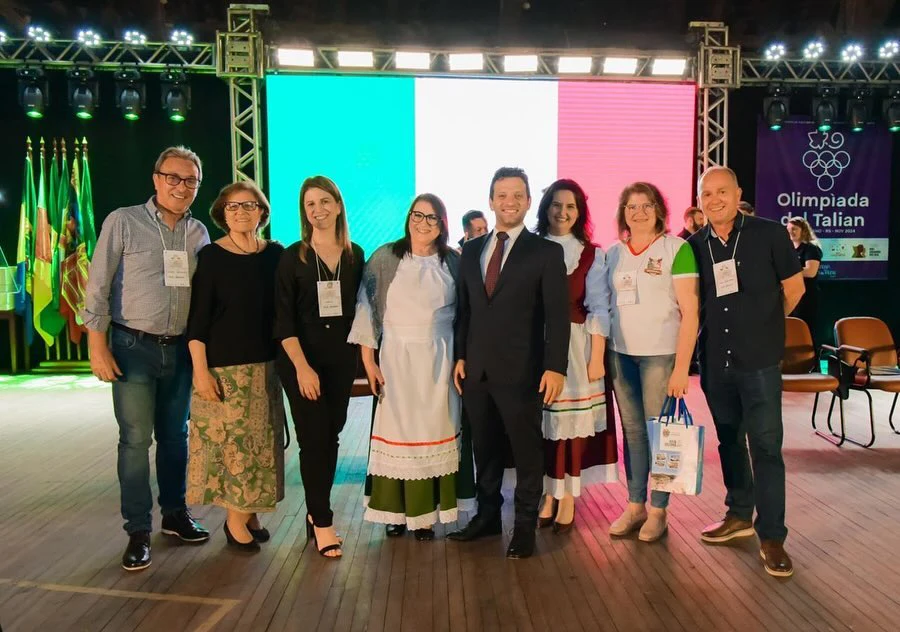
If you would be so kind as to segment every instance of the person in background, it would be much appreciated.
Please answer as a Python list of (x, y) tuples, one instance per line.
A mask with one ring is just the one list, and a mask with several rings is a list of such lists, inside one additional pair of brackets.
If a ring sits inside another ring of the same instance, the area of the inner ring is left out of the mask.
[(741, 201), (738, 205), (739, 212), (745, 215), (752, 216), (756, 215), (754, 207), (750, 203), (745, 201)]
[(564, 388), (556, 402), (544, 406), (542, 423), (545, 451), (544, 502), (538, 518), (539, 527), (553, 526), (555, 534), (571, 530), (575, 515), (575, 498), (580, 496), (583, 488), (591, 483), (617, 481), (617, 447), (614, 416), (611, 409), (612, 398), (606, 386), (604, 358), (609, 328), (609, 292), (606, 280), (605, 252), (591, 241), (592, 228), (585, 192), (574, 180), (562, 179), (553, 183), (545, 191), (539, 205), (536, 233), (562, 246), (567, 270), (570, 325), (569, 358)]
[(706, 225), (706, 219), (701, 209), (694, 207), (689, 207), (683, 214), (684, 223), (683, 228), (678, 234), (679, 239), (687, 240), (693, 234)]
[(462, 225), (464, 232), (464, 236), (458, 243), (460, 249), (465, 242), (478, 237), (487, 233), (488, 229), (487, 221), (483, 212), (478, 210), (470, 210), (462, 216)]
[(186, 334), (194, 370), (189, 439), (188, 481), (187, 501), (193, 504), (214, 504), (228, 510), (224, 530), (228, 544), (246, 552), (260, 551), (259, 543), (269, 540), (270, 533), (259, 524), (257, 512), (275, 512), (276, 503), (284, 498), (284, 409), (281, 386), (274, 365), (277, 347), (273, 335), (275, 273), (283, 248), (279, 243), (259, 238), (259, 231), (268, 224), (271, 209), (265, 196), (253, 182), (237, 182), (223, 187), (212, 206), (209, 217), (226, 235), (200, 250)]
[[(758, 534), (766, 573), (782, 578), (793, 574), (793, 564), (785, 549), (785, 468), (782, 453), (783, 432), (781, 363), (785, 341), (785, 316), (795, 308), (805, 290), (800, 265), (784, 227), (775, 222), (739, 213), (738, 208), (741, 192), (735, 173), (726, 167), (712, 167), (702, 174), (698, 187), (698, 201), (708, 219), (708, 226), (688, 240), (700, 264), (703, 326), (700, 337), (701, 383), (715, 424), (726, 495), (727, 510), (724, 519), (701, 530), (702, 542), (721, 543)], [(756, 508), (756, 521), (751, 523)]]
[(342, 555), (340, 538), (334, 528), (330, 496), (336, 470), (340, 433), (346, 421), (349, 400), (358, 365), (358, 348), (347, 341), (353, 318), (364, 262), (364, 251), (351, 241), (343, 199), (337, 185), (326, 176), (314, 176), (304, 180), (300, 190), (301, 240), (284, 249), (276, 273), (276, 301), (274, 335), (282, 343), (275, 363), (290, 406), (300, 452), (300, 467), (307, 503), (307, 535), (325, 558), (336, 559)]
[(816, 326), (818, 306), (818, 288), (816, 280), (822, 259), (823, 253), (814, 232), (806, 219), (802, 217), (797, 216), (788, 219), (787, 230), (801, 266), (805, 291), (798, 304), (789, 315), (802, 319), (808, 326), (815, 343)]
[[(370, 441), (365, 520), (386, 524), (387, 535), (392, 538), (412, 529), (417, 540), (434, 539), (433, 523), (456, 521), (460, 504), (465, 511), (474, 508), (474, 475), (471, 446), (461, 427), (461, 400), (452, 383), (453, 357), (453, 326), (456, 314), (459, 255), (447, 245), (449, 230), (445, 205), (437, 196), (425, 193), (415, 198), (407, 214), (404, 238), (378, 248), (366, 264), (349, 341), (359, 345), (369, 384), (378, 399)], [(380, 357), (376, 363), (375, 349), (380, 348)]]
[(639, 539), (645, 542), (654, 542), (666, 534), (669, 493), (653, 490), (650, 495), (650, 509), (646, 509), (651, 460), (647, 420), (658, 415), (667, 396), (681, 398), (688, 392), (690, 364), (697, 336), (699, 317), (697, 257), (683, 239), (666, 233), (668, 210), (662, 195), (654, 184), (638, 182), (627, 186), (620, 195), (616, 221), (622, 239), (609, 248), (607, 257), (608, 283), (611, 294), (610, 372), (619, 409), (624, 439), (624, 457), (629, 499), (627, 507), (609, 529), (611, 536), (625, 536), (640, 526)]
[(82, 319), (88, 331), (91, 370), (101, 381), (112, 382), (112, 396), (119, 433), (117, 470), (121, 493), (121, 511), (130, 540), (121, 560), (125, 571), (141, 570), (151, 565), (152, 491), (150, 485), (149, 447), (156, 436), (156, 468), (163, 533), (194, 543), (209, 540), (209, 532), (192, 518), (185, 501), (188, 425), (192, 372), (185, 334), (191, 297), (191, 279), (196, 267), (197, 253), (210, 242), (206, 227), (189, 212), (203, 178), (200, 158), (188, 148), (170, 146), (158, 156), (153, 171), (155, 194), (144, 204), (116, 209), (105, 219), (90, 266)]

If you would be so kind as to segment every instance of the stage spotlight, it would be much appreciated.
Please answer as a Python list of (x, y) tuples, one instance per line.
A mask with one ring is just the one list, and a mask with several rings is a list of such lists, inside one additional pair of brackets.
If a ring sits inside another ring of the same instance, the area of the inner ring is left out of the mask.
[(608, 57), (604, 59), (603, 68), (604, 74), (619, 74), (634, 75), (637, 69), (638, 58)]
[(820, 132), (826, 132), (831, 130), (838, 111), (838, 102), (835, 89), (829, 85), (818, 88), (816, 96), (812, 101), (812, 111), (817, 127)]
[(857, 43), (850, 43), (843, 48), (841, 52), (841, 60), (847, 63), (854, 63), (862, 59), (864, 51), (861, 45)]
[(561, 56), (558, 60), (557, 72), (560, 74), (590, 74), (592, 69), (593, 61), (592, 57), (588, 56)]
[(431, 58), (429, 52), (419, 52), (397, 51), (395, 54), (394, 64), (396, 69), (411, 70), (430, 70)]
[(883, 103), (883, 115), (890, 131), (895, 133), (900, 131), (900, 87), (892, 87), (887, 98)]
[(768, 97), (764, 99), (763, 105), (764, 115), (766, 123), (771, 130), (776, 131), (780, 130), (789, 115), (790, 107), (790, 100), (787, 88), (780, 86), (773, 86), (770, 90)]
[(19, 101), (29, 118), (38, 119), (43, 118), (44, 112), (49, 104), (48, 85), (42, 69), (38, 67), (27, 67), (17, 69)]
[(777, 61), (782, 59), (786, 53), (786, 47), (783, 43), (777, 42), (769, 45), (764, 52), (764, 57), (766, 61)]
[(5, 31), (1, 30), (0, 31), (0, 45), (7, 43), (8, 37)]
[(345, 51), (339, 50), (337, 53), (338, 64), (342, 67), (365, 68), (372, 68), (374, 65), (374, 55), (372, 51)]
[(146, 88), (140, 73), (135, 69), (127, 69), (115, 72), (116, 104), (125, 119), (130, 121), (139, 120), (146, 102)]
[(101, 36), (88, 28), (84, 30), (79, 30), (77, 37), (78, 42), (87, 47), (99, 46), (101, 43)]
[(519, 72), (532, 73), (537, 71), (538, 67), (538, 59), (537, 55), (505, 55), (503, 59), (504, 68), (504, 72), (511, 73)]
[(479, 53), (452, 53), (448, 55), (449, 69), (454, 72), (459, 71), (479, 71), (483, 70), (484, 62), (483, 54)]
[(847, 102), (847, 119), (852, 132), (859, 132), (863, 131), (867, 123), (871, 120), (872, 114), (872, 103), (870, 90), (866, 88), (857, 88), (852, 94)]
[(310, 49), (277, 48), (276, 52), (276, 56), (279, 66), (310, 67), (315, 67), (315, 58), (314, 51)]
[(657, 58), (653, 60), (651, 74), (655, 76), (682, 76), (686, 70), (687, 64), (687, 60), (682, 58)]
[(185, 73), (181, 71), (167, 70), (161, 74), (161, 84), (162, 106), (170, 120), (174, 122), (184, 122), (191, 105), (191, 91)]
[(191, 46), (194, 40), (193, 36), (185, 30), (180, 29), (176, 29), (171, 33), (170, 41), (177, 46)]
[(879, 47), (878, 55), (880, 59), (892, 59), (900, 53), (900, 43), (896, 40), (888, 40)]
[(52, 38), (50, 32), (39, 26), (29, 26), (27, 30), (27, 36), (28, 38), (40, 43), (45, 43), (50, 42)]
[(69, 103), (77, 118), (84, 120), (92, 120), (94, 110), (99, 102), (99, 95), (98, 84), (91, 70), (83, 68), (75, 68), (67, 72)]
[(124, 39), (127, 44), (134, 46), (144, 46), (147, 42), (147, 37), (142, 32), (135, 30), (127, 30), (124, 35)]
[(806, 45), (803, 50), (803, 58), (810, 61), (817, 60), (825, 53), (825, 43), (821, 40), (813, 40)]

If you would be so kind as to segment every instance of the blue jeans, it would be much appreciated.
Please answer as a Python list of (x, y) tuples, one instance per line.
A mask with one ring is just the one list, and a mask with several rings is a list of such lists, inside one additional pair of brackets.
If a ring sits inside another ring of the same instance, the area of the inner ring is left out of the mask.
[[(668, 383), (674, 367), (675, 355), (633, 356), (611, 351), (609, 355), (609, 370), (620, 415), (624, 441), (624, 456), (629, 502), (646, 503), (650, 466), (650, 448), (646, 422), (649, 418), (659, 415), (666, 397)], [(651, 507), (664, 509), (669, 505), (669, 492), (651, 491)]]
[(701, 370), (701, 384), (714, 420), (719, 442), (719, 451), (724, 481), (727, 491), (725, 503), (728, 508), (727, 514), (743, 520), (752, 520), (755, 505), (757, 512), (755, 528), (760, 539), (782, 541), (786, 538), (785, 515), (785, 468), (781, 452), (783, 437), (782, 410), (782, 384), (780, 367), (776, 365), (761, 370), (741, 371), (731, 369)]
[(118, 458), (118, 473), (121, 495), (121, 512), (125, 522), (124, 529), (129, 533), (151, 530), (152, 494), (150, 484), (149, 448), (154, 434), (157, 442), (156, 465), (160, 507), (163, 516), (185, 509), (188, 419), (192, 382), (192, 369), (186, 343), (182, 341), (171, 345), (162, 345), (114, 328), (111, 337), (112, 354), (123, 374), (112, 386), (114, 410), (119, 427)]

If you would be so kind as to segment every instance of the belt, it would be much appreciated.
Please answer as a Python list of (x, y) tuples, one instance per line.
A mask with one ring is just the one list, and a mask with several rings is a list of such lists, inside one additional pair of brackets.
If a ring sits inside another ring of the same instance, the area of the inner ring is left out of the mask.
[(131, 334), (141, 340), (148, 340), (163, 346), (175, 344), (179, 342), (183, 339), (183, 335), (158, 335), (149, 333), (131, 328), (116, 322), (111, 322), (112, 327)]

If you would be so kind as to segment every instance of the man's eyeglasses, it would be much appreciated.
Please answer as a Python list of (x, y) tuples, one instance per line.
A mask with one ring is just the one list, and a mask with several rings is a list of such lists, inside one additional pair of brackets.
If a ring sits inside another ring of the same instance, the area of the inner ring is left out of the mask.
[(438, 223), (440, 218), (436, 215), (432, 214), (426, 215), (418, 211), (412, 211), (410, 214), (413, 223), (418, 224), (425, 220), (428, 226), (436, 226)]
[(185, 178), (183, 178), (176, 174), (160, 172), (157, 171), (156, 174), (164, 177), (167, 184), (174, 187), (180, 185), (183, 181), (188, 189), (196, 189), (200, 186), (201, 180), (192, 176)]
[(224, 210), (227, 212), (235, 212), (241, 209), (248, 212), (252, 212), (257, 210), (260, 208), (260, 204), (256, 201), (233, 202), (233, 201), (224, 203)]
[(646, 212), (650, 212), (654, 210), (656, 206), (654, 203), (645, 203), (640, 205), (634, 204), (625, 205), (626, 210), (632, 213), (642, 210)]

